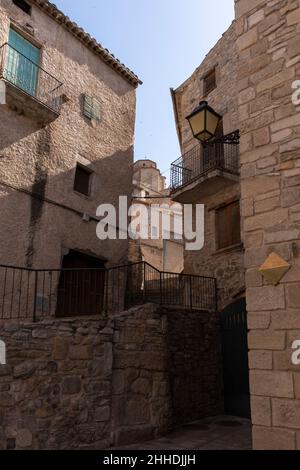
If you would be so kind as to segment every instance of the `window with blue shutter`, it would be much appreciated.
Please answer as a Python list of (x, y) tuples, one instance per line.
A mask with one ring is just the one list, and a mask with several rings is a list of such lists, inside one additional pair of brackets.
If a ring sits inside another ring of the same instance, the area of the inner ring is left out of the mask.
[(37, 91), (38, 75), (40, 60), (40, 49), (31, 43), (13, 29), (11, 27), (9, 34), (9, 43), (6, 66), (6, 77), (9, 81), (17, 86), (30, 95), (35, 96)]
[(101, 114), (100, 103), (94, 98), (90, 96), (86, 95), (84, 97), (84, 106), (83, 110), (84, 116), (91, 120), (96, 120), (94, 121), (100, 122)]

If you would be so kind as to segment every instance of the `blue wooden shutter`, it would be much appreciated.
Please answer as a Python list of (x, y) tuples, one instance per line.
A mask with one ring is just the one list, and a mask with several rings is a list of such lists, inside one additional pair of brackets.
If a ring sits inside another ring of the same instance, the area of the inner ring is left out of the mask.
[(29, 94), (35, 97), (37, 90), (38, 75), (40, 60), (40, 49), (35, 46), (14, 30), (10, 28), (9, 37), (9, 49), (7, 57), (6, 78), (20, 88)]

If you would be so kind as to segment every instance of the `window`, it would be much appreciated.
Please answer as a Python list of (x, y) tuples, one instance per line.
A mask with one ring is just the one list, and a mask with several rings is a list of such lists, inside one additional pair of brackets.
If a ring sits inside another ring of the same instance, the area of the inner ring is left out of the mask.
[(34, 45), (12, 28), (10, 28), (9, 35), (7, 59), (5, 71), (5, 78), (24, 91), (32, 96), (36, 96), (38, 82), (38, 78), (40, 59), (40, 49)]
[(31, 15), (31, 6), (24, 0), (13, 0), (13, 4), (14, 4), (27, 14)]
[(207, 95), (216, 88), (216, 70), (214, 67), (204, 78), (204, 95)]
[(84, 98), (84, 107), (83, 112), (84, 116), (91, 120), (96, 120), (94, 121), (100, 122), (100, 103), (94, 98), (87, 95), (85, 95)]
[(217, 249), (222, 249), (230, 247), (238, 244), (241, 242), (240, 227), (240, 211), (239, 200), (220, 208), (216, 210), (216, 221), (217, 243)]
[(87, 196), (91, 195), (90, 194), (91, 179), (92, 173), (89, 169), (77, 164), (74, 183), (74, 190), (78, 192)]

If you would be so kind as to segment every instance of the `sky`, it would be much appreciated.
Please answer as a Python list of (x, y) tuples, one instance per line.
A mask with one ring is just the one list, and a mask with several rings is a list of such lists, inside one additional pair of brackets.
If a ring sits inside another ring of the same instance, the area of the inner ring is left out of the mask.
[(129, 68), (135, 72), (143, 82), (137, 93), (137, 116), (135, 138), (135, 160), (146, 158), (156, 161), (163, 174), (168, 178), (171, 163), (179, 157), (180, 153), (174, 119), (170, 88), (176, 88), (189, 77), (200, 64), (206, 55), (230, 25), (234, 17), (234, 0), (83, 0), (55, 0), (56, 6), (82, 27)]

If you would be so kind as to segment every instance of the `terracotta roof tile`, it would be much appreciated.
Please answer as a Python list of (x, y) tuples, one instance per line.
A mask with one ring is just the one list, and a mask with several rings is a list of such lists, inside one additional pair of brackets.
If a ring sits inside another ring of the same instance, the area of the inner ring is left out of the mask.
[(138, 76), (123, 64), (111, 53), (86, 32), (61, 11), (52, 3), (46, 0), (31, 0), (31, 3), (37, 6), (44, 11), (56, 21), (60, 24), (64, 25), (70, 32), (80, 40), (95, 53), (99, 55), (102, 59), (105, 62), (113, 69), (127, 80), (131, 84), (136, 87), (142, 83)]

